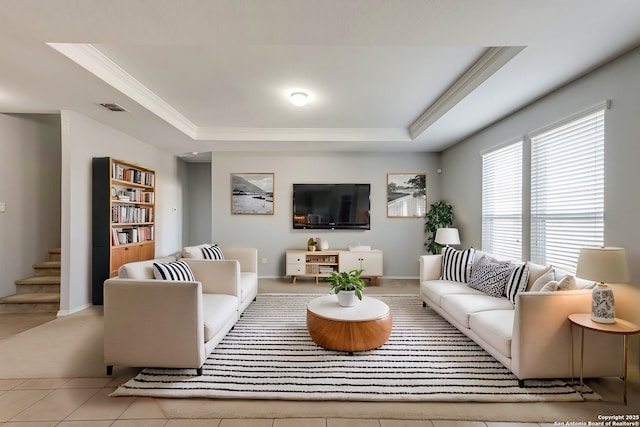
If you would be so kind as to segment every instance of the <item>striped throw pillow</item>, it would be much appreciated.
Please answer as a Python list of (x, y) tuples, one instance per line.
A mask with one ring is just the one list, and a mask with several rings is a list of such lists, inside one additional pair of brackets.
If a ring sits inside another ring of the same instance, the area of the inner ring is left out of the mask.
[(153, 272), (156, 280), (188, 281), (196, 281), (192, 271), (187, 263), (182, 260), (178, 261), (169, 263), (153, 263)]
[(515, 267), (511, 273), (506, 285), (504, 294), (515, 307), (517, 293), (525, 290), (528, 282), (529, 274), (529, 268), (527, 263), (520, 264), (515, 264)]
[(204, 259), (213, 260), (224, 260), (223, 252), (222, 252), (221, 248), (217, 245), (213, 245), (209, 247), (203, 247), (202, 250), (203, 255)]
[(441, 279), (446, 280), (466, 283), (468, 281), (469, 269), (473, 262), (475, 250), (471, 248), (461, 251), (447, 246), (443, 248), (442, 252), (443, 256), (442, 261), (442, 274)]

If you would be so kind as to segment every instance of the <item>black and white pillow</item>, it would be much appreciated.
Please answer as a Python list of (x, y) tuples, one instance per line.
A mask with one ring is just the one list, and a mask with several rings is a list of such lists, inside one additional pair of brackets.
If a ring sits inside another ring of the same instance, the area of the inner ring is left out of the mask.
[(491, 262), (487, 257), (483, 256), (474, 268), (469, 281), (468, 286), (481, 291), (484, 293), (494, 297), (502, 297), (509, 277), (513, 269), (513, 265), (510, 261), (502, 262)]
[(508, 280), (506, 285), (504, 294), (515, 307), (516, 299), (516, 295), (520, 292), (525, 290), (528, 282), (529, 274), (529, 269), (527, 263), (523, 263), (521, 264), (515, 264), (515, 267), (511, 273)]
[(213, 245), (211, 246), (202, 248), (202, 251), (204, 259), (213, 260), (224, 260), (223, 252), (222, 252), (221, 248), (217, 245)]
[(192, 271), (187, 263), (182, 260), (177, 260), (179, 261), (168, 263), (153, 263), (153, 272), (156, 280), (188, 281), (196, 281)]
[(446, 280), (466, 283), (468, 281), (469, 267), (473, 262), (475, 251), (473, 248), (461, 251), (447, 246), (443, 248), (442, 252), (443, 256), (442, 261), (442, 274), (441, 279)]

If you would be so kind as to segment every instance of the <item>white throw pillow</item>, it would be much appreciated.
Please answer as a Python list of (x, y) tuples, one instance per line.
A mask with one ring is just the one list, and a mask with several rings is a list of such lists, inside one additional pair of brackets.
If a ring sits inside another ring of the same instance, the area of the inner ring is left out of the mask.
[(547, 282), (542, 288), (541, 288), (539, 292), (554, 292), (558, 290), (559, 282), (554, 280)]
[(551, 292), (558, 291), (575, 290), (577, 289), (576, 282), (574, 276), (570, 275), (567, 275), (559, 281), (553, 280), (544, 285), (539, 292)]
[(536, 280), (533, 284), (530, 290), (532, 292), (540, 292), (544, 285), (551, 281), (561, 281), (564, 277), (568, 275), (569, 273), (556, 267), (552, 267)]
[(559, 281), (558, 290), (576, 290), (577, 288), (575, 277), (572, 275), (566, 275), (563, 279)]

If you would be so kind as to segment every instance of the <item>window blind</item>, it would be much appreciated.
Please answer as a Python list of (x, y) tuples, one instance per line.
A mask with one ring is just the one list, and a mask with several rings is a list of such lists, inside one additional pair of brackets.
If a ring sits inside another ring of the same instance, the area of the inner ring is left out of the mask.
[(521, 141), (482, 155), (482, 245), (483, 251), (517, 260), (522, 260), (522, 141)]
[(604, 246), (604, 133), (605, 106), (599, 106), (596, 111), (592, 111), (531, 135), (532, 150), (531, 187), (531, 260), (536, 263), (553, 265), (575, 273), (579, 249), (586, 246)]

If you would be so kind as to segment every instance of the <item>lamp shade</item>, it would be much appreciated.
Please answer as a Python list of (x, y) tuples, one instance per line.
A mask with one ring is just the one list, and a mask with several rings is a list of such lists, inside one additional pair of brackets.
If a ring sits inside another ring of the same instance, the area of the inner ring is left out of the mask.
[(626, 257), (626, 253), (624, 248), (608, 247), (594, 248), (581, 248), (579, 254), (576, 276), (584, 279), (597, 281), (602, 283), (606, 282), (611, 283), (625, 283), (629, 281)]
[(442, 245), (453, 245), (460, 244), (459, 234), (457, 228), (440, 228), (436, 230), (435, 242)]

